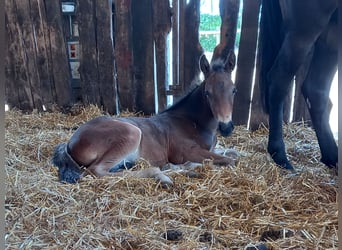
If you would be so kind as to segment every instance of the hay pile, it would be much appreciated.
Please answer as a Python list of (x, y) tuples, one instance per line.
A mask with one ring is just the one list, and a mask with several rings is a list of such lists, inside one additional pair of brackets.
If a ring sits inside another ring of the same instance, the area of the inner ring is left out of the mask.
[(262, 128), (252, 133), (241, 127), (237, 127), (233, 135), (227, 139), (220, 138), (220, 146), (233, 147), (241, 152), (240, 160), (234, 169), (213, 167), (210, 162), (206, 162), (200, 170), (201, 178), (192, 179), (176, 173), (170, 175), (176, 185), (171, 189), (163, 188), (151, 179), (143, 179), (108, 177), (98, 179), (88, 176), (76, 185), (58, 183), (57, 170), (50, 162), (51, 155), (56, 144), (67, 140), (78, 126), (91, 118), (101, 114), (101, 110), (95, 107), (88, 108), (77, 108), (69, 115), (59, 113), (23, 114), (17, 111), (6, 112), (6, 198), (6, 249), (244, 249), (248, 244), (255, 245), (261, 242), (269, 249), (337, 249), (337, 187), (334, 177), (324, 165), (319, 162), (320, 155), (314, 132), (301, 124), (293, 124), (285, 127), (285, 135), (290, 159), (300, 172), (296, 175), (285, 172), (276, 167), (265, 152), (267, 140), (267, 130)]

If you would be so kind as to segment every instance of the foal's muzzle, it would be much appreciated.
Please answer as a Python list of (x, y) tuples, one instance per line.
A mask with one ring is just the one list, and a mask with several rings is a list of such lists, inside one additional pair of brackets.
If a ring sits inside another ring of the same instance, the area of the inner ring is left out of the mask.
[(65, 167), (63, 166), (64, 167), (59, 167), (59, 180), (62, 182), (70, 183), (74, 183), (78, 182), (81, 177), (81, 172), (77, 169)]
[(234, 129), (234, 127), (233, 122), (223, 123), (224, 122), (219, 122), (219, 124), (218, 129), (221, 135), (225, 137), (229, 136), (232, 132)]

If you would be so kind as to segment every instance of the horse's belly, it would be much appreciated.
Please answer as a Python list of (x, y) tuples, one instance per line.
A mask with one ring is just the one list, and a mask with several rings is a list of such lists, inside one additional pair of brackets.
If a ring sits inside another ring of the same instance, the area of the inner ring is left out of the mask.
[(145, 144), (145, 148), (143, 145), (140, 149), (139, 152), (139, 157), (143, 159), (148, 161), (152, 166), (160, 167), (166, 165), (164, 164), (168, 163), (168, 159), (165, 148), (160, 146), (161, 145), (155, 146), (151, 146), (153, 145), (147, 146)]

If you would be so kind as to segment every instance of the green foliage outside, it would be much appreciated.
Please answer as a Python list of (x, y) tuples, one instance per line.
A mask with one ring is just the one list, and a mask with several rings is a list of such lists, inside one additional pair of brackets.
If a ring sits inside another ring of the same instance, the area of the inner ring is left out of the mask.
[(208, 31), (219, 30), (221, 25), (221, 19), (219, 15), (201, 14), (200, 17), (200, 25), (199, 30), (202, 31)]
[[(200, 25), (199, 30), (202, 31), (219, 31), (220, 29), (221, 23), (221, 19), (219, 15), (201, 14), (200, 19)], [(216, 46), (217, 44), (216, 35), (210, 35), (200, 35), (199, 41), (205, 51), (207, 51), (212, 52)]]
[[(200, 22), (199, 31), (218, 31), (220, 30), (221, 22), (221, 18), (219, 15), (201, 14), (200, 17)], [(217, 44), (216, 35), (212, 35), (210, 34), (208, 35), (200, 35), (199, 41), (205, 51), (213, 52), (213, 51)], [(236, 42), (235, 46), (238, 46), (240, 39), (240, 32), (237, 32), (236, 37)], [(241, 18), (238, 19), (237, 27), (238, 31), (241, 27)]]

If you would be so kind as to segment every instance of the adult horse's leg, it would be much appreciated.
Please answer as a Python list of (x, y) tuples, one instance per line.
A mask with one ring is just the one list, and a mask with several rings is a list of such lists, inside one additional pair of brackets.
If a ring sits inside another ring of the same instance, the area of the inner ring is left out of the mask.
[[(277, 164), (287, 169), (294, 169), (288, 160), (286, 155), (282, 132), (283, 110), (284, 100), (289, 91), (291, 81), (300, 66), (308, 55), (317, 39), (325, 26), (329, 23), (330, 16), (334, 9), (334, 1), (324, 1), (326, 2), (313, 1), (309, 3), (301, 1), (294, 1), (282, 2), (284, 8), (286, 8), (284, 19), (284, 23), (286, 23), (288, 31), (273, 65), (267, 75), (268, 89), (268, 98), (266, 101), (269, 108), (269, 134), (268, 151)], [(325, 12), (322, 14), (323, 8)]]
[(288, 34), (285, 38), (284, 42), (276, 59), (274, 64), (266, 77), (269, 84), (268, 95), (268, 101), (267, 99), (269, 110), (269, 130), (268, 151), (277, 164), (287, 169), (293, 169), (293, 167), (288, 160), (286, 155), (282, 129), (283, 117), (283, 107), (285, 98), (289, 91), (291, 80), (304, 59), (309, 53), (313, 43), (313, 38), (309, 39), (302, 38), (302, 42), (299, 38), (294, 37), (294, 34)]
[(331, 167), (337, 168), (338, 156), (338, 150), (329, 123), (329, 119), (331, 107), (330, 99), (329, 98), (330, 86), (337, 69), (337, 57), (338, 51), (337, 44), (337, 10), (336, 12), (336, 20), (334, 15), (333, 18), (333, 22), (331, 22), (327, 29), (319, 38), (316, 43), (313, 58), (306, 78), (303, 83), (302, 92), (307, 103), (311, 117), (313, 126), (315, 130), (321, 151), (322, 156), (321, 161), (328, 166)]

